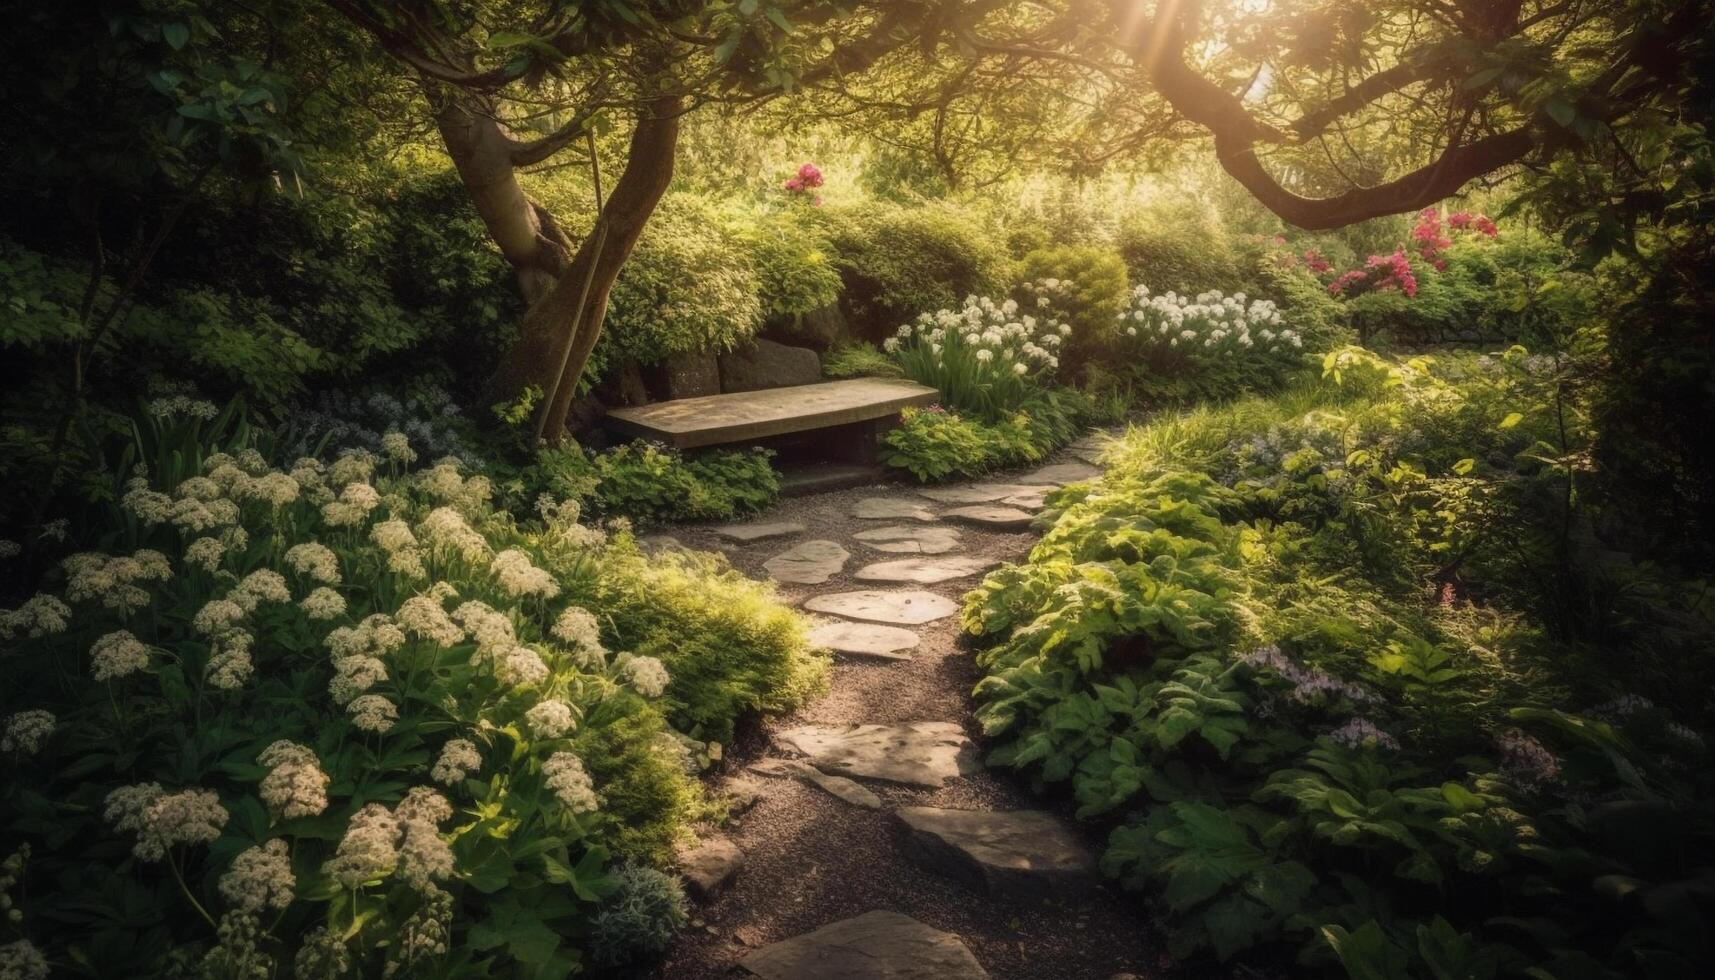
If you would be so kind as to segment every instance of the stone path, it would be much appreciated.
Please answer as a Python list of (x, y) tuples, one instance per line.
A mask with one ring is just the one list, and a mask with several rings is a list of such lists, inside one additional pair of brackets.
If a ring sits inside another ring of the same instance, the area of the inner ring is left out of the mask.
[(1036, 514), (1057, 485), (1096, 477), (1101, 438), (1088, 438), (1033, 472), (959, 485), (873, 487), (788, 500), (754, 523), (673, 532), (685, 548), (724, 551), (737, 569), (777, 583), (783, 599), (815, 614), (811, 638), (836, 655), (830, 693), (789, 717), (771, 720), (727, 750), (729, 771), (745, 770), (720, 784), (732, 817), (679, 858), (695, 903), (693, 925), (653, 976), (669, 980), (745, 975), (775, 980), (911, 980), (985, 978), (1108, 980), (1161, 962), (1132, 900), (1107, 890), (1095, 870), (1099, 839), (1003, 773), (984, 770), (968, 694), (981, 672), (958, 644), (959, 598), (992, 566), (1022, 559), (1036, 538)]

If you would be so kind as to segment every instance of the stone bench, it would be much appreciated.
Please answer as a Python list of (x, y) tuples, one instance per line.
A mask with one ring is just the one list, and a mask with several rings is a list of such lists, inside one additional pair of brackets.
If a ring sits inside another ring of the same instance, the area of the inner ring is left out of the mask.
[(876, 434), (896, 423), (904, 408), (932, 405), (940, 397), (935, 389), (900, 379), (861, 378), (787, 387), (678, 399), (637, 407), (614, 409), (606, 417), (607, 426), (623, 434), (653, 440), (681, 450), (760, 441), (820, 430), (845, 430), (840, 433), (829, 432), (822, 441), (836, 440), (842, 435), (851, 439), (851, 455), (861, 460), (874, 459)]

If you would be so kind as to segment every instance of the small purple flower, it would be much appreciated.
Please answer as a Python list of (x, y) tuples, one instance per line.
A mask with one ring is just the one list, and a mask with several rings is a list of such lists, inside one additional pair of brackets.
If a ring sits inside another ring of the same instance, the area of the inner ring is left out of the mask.
[(1517, 729), (1511, 729), (1501, 734), (1497, 741), (1497, 747), (1500, 753), (1502, 774), (1517, 786), (1528, 791), (1534, 791), (1557, 780), (1560, 775), (1559, 759), (1537, 739)]
[(1294, 701), (1307, 704), (1343, 697), (1356, 703), (1373, 703), (1376, 699), (1373, 694), (1359, 686), (1318, 669), (1302, 666), (1296, 663), (1275, 645), (1270, 644), (1258, 648), (1240, 657), (1240, 661), (1260, 670), (1266, 669), (1278, 675), (1292, 686), (1288, 696)]
[(1338, 744), (1348, 748), (1373, 748), (1397, 751), (1401, 745), (1394, 737), (1377, 727), (1373, 722), (1361, 717), (1353, 717), (1344, 725), (1329, 733), (1329, 737)]

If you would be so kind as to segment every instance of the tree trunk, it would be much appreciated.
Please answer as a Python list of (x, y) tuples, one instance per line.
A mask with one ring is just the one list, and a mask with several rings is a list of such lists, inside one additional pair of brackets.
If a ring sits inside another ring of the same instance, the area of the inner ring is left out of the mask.
[(437, 122), (454, 164), (493, 240), (514, 269), (527, 305), (520, 336), (489, 381), (490, 392), (497, 401), (513, 401), (531, 387), (556, 394), (545, 418), (544, 435), (552, 444), (560, 442), (571, 403), (599, 336), (611, 289), (672, 177), (682, 104), (678, 96), (655, 98), (644, 107), (634, 131), (623, 171), (598, 218), (607, 233), (588, 236), (574, 249), (549, 212), (528, 198), (517, 180), (516, 145), (506, 136), (489, 107), (468, 97), (450, 99), (437, 114)]

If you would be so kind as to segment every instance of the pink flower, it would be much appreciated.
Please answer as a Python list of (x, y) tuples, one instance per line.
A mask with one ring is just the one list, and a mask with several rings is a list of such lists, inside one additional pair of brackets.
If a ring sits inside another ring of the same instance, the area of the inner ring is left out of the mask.
[(785, 181), (783, 186), (786, 191), (793, 192), (799, 192), (803, 190), (804, 186), (801, 180), (796, 176)]
[(1332, 271), (1332, 264), (1316, 249), (1312, 248), (1305, 251), (1303, 257), (1307, 267), (1313, 272), (1319, 275)]
[(805, 188), (816, 188), (823, 185), (823, 176), (820, 170), (812, 163), (801, 164), (796, 176)]

